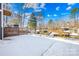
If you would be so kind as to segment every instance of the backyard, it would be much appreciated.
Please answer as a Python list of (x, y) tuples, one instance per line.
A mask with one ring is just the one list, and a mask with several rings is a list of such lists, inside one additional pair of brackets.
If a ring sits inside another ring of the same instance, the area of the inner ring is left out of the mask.
[(3, 6), (3, 38), (4, 39), (0, 40), (0, 55), (3, 56), (73, 56), (71, 55), (79, 56), (79, 51), (78, 53), (79, 49), (79, 3), (72, 4), (66, 3), (58, 3), (60, 4), (56, 3), (4, 3)]

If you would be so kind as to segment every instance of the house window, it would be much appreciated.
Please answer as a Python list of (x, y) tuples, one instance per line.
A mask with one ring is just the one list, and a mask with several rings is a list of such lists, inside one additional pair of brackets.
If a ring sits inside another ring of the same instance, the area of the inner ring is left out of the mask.
[(1, 6), (2, 6), (0, 2), (0, 9), (2, 9)]
[(69, 28), (64, 28), (65, 31), (69, 30)]

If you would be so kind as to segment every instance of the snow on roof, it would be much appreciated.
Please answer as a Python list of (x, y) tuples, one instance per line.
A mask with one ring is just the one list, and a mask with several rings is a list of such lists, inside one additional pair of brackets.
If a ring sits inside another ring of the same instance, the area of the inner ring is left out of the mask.
[(67, 31), (63, 31), (66, 32), (70, 32), (68, 29)]
[(58, 33), (54, 32), (53, 32), (49, 35), (59, 34)]
[(79, 34), (77, 33), (71, 33), (70, 35), (78, 36)]

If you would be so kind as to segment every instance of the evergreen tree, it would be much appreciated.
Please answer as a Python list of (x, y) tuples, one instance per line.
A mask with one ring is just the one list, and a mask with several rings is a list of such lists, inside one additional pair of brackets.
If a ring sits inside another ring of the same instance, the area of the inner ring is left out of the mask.
[(32, 13), (28, 22), (28, 28), (31, 30), (35, 30), (36, 33), (36, 31), (37, 23), (36, 18), (34, 14), (35, 13)]

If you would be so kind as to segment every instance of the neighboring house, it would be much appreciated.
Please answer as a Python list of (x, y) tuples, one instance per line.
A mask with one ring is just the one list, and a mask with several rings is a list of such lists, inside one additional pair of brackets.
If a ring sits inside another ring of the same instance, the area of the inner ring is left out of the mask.
[(79, 27), (77, 30), (77, 31), (79, 35)]

